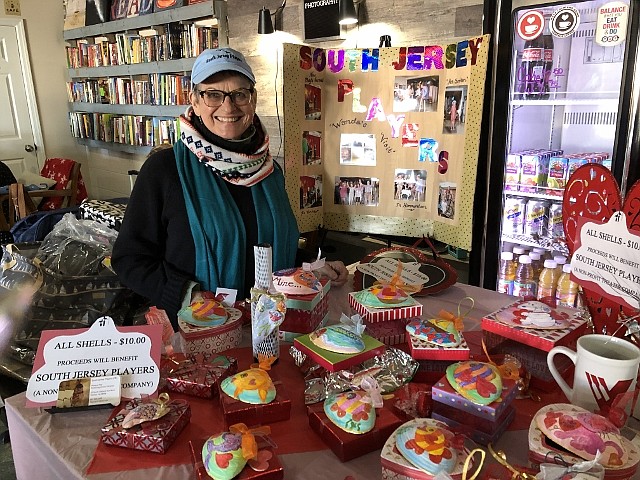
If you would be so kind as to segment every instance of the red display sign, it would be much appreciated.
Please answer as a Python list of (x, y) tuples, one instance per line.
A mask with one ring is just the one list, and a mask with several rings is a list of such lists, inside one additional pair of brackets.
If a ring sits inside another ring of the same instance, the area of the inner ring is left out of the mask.
[(526, 41), (535, 39), (542, 34), (544, 23), (544, 17), (542, 12), (537, 10), (533, 10), (525, 13), (521, 16), (517, 23), (516, 31), (519, 36)]

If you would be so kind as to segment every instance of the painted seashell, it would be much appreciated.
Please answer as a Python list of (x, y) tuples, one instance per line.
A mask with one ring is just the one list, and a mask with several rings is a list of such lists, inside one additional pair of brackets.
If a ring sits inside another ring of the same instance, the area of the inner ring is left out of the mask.
[(404, 302), (409, 296), (406, 291), (396, 285), (392, 285), (374, 285), (368, 289), (380, 302), (387, 304), (396, 304)]
[(330, 421), (345, 431), (354, 434), (363, 434), (372, 430), (375, 426), (376, 414), (375, 409), (371, 403), (365, 391), (350, 391), (337, 394), (330, 395), (325, 399), (324, 406), (324, 411)]
[(304, 295), (315, 294), (322, 290), (322, 285), (314, 273), (310, 271), (306, 271), (301, 268), (290, 268), (274, 272), (272, 276), (274, 286), (277, 291), (289, 295)]
[(578, 407), (562, 408), (561, 404), (559, 409), (550, 409), (538, 412), (534, 418), (536, 425), (547, 439), (583, 459), (588, 460), (594, 460), (597, 451), (603, 452), (598, 462), (606, 468), (618, 469), (626, 465), (629, 460), (629, 454), (626, 449), (624, 440), (616, 426), (606, 418)]
[(406, 330), (411, 335), (428, 343), (445, 347), (454, 347), (460, 345), (462, 339), (460, 333), (455, 327), (454, 322), (441, 319), (435, 319), (425, 320), (417, 318), (410, 321), (406, 326)]
[(488, 405), (500, 397), (502, 393), (502, 380), (498, 369), (489, 363), (473, 361), (465, 361), (450, 365), (446, 370), (446, 376), (453, 389), (458, 393), (469, 400), (480, 405)]
[(244, 403), (253, 404), (267, 404), (272, 402), (276, 396), (276, 389), (269, 375), (266, 371), (259, 368), (251, 368), (224, 379), (221, 384), (221, 388), (223, 392), (231, 397)]
[(188, 306), (181, 309), (178, 313), (178, 317), (185, 322), (195, 326), (206, 327), (218, 326), (224, 324), (228, 317), (228, 313), (223, 304), (216, 299), (203, 298), (203, 299), (195, 301)]
[(454, 434), (438, 422), (431, 423), (426, 421), (421, 425), (403, 425), (396, 430), (396, 448), (407, 461), (416, 467), (434, 476), (440, 473), (451, 473), (456, 466), (458, 458), (458, 451), (453, 445)]
[(202, 448), (202, 458), (204, 466), (208, 475), (217, 480), (230, 480), (237, 476), (243, 469), (247, 462), (242, 453), (242, 435), (229, 432), (223, 432), (223, 433), (209, 437)]
[(331, 325), (317, 330), (308, 335), (311, 342), (319, 347), (332, 352), (346, 354), (353, 354), (361, 352), (365, 349), (365, 344), (362, 338), (357, 334), (341, 325)]

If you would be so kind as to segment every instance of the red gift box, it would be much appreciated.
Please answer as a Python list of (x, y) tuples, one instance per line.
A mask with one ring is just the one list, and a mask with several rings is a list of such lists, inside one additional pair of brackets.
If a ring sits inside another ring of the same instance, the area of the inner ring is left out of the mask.
[[(488, 352), (491, 354), (508, 354), (518, 359), (525, 370), (531, 375), (530, 382), (530, 386), (546, 392), (557, 391), (557, 384), (548, 367), (547, 358), (547, 352), (528, 345), (526, 345), (490, 332), (485, 331), (483, 334), (483, 339)], [(554, 359), (554, 363), (559, 373), (565, 378), (569, 378), (573, 371), (574, 365), (568, 357), (564, 355), (557, 355)], [(577, 337), (563, 345), (574, 350), (576, 347)]]
[(331, 352), (315, 345), (310, 339), (309, 335), (306, 334), (294, 339), (294, 346), (303, 353), (330, 372), (334, 372), (348, 368), (352, 366), (357, 365), (371, 358), (381, 355), (385, 352), (385, 345), (374, 338), (366, 334), (361, 335), (365, 345), (365, 349), (361, 352), (354, 354), (344, 354)]
[(418, 338), (406, 332), (406, 337), (410, 354), (414, 359), (421, 360), (436, 360), (459, 361), (469, 360), (470, 355), (470, 349), (465, 340), (463, 334), (461, 343), (455, 347), (447, 347), (433, 344)]
[(424, 383), (420, 383), (410, 382), (397, 389), (393, 394), (392, 406), (393, 410), (398, 416), (407, 420), (415, 418), (425, 418), (430, 416), (432, 408), (431, 391), (431, 385)]
[(465, 398), (455, 391), (447, 379), (444, 377), (433, 385), (432, 390), (433, 409), (436, 410), (438, 402), (446, 404), (458, 409), (461, 413), (465, 412), (488, 420), (494, 422), (496, 418), (499, 418), (515, 398), (518, 391), (515, 380), (505, 379), (502, 380), (503, 388), (502, 393), (499, 399), (487, 405), (479, 405)]
[(330, 287), (330, 281), (324, 278), (321, 282), (323, 289), (315, 294), (301, 295), (286, 295), (286, 306), (287, 308), (284, 321), (279, 327), (282, 331), (305, 334), (315, 330), (320, 322), (328, 315), (329, 307), (327, 295)]
[(432, 413), (432, 418), (446, 423), (452, 430), (466, 435), (477, 443), (484, 445), (497, 442), (500, 436), (504, 433), (515, 417), (515, 408), (510, 405), (505, 411), (501, 417), (495, 422), (492, 431), (488, 432), (480, 430), (474, 426), (478, 417), (474, 417), (473, 415), (461, 416), (453, 411), (454, 417), (450, 417), (434, 410)]
[(218, 394), (218, 383), (227, 376), (237, 372), (237, 360), (233, 357), (229, 357), (221, 355), (213, 355), (208, 358), (204, 357), (188, 359), (178, 361), (174, 358), (165, 358), (162, 362), (165, 386), (167, 390), (205, 398), (212, 398)]
[(311, 427), (331, 449), (340, 460), (345, 462), (381, 448), (387, 439), (404, 421), (386, 406), (376, 410), (376, 419), (374, 429), (364, 434), (354, 434), (346, 432), (329, 420), (324, 411), (323, 402), (308, 407), (308, 419)]
[(413, 381), (433, 384), (442, 378), (446, 371), (446, 368), (450, 365), (458, 361), (446, 360), (417, 360), (418, 364), (418, 369), (413, 378)]
[(383, 309), (377, 308), (371, 308), (361, 304), (356, 298), (356, 294), (359, 292), (349, 292), (349, 303), (353, 310), (359, 314), (365, 322), (370, 323), (383, 322), (421, 316), (423, 307), (423, 305), (411, 297), (413, 304), (409, 306)]
[(224, 351), (239, 346), (242, 341), (243, 314), (239, 309), (233, 308), (227, 308), (227, 312), (229, 316), (226, 322), (222, 325), (214, 327), (197, 327), (189, 324), (179, 319), (178, 322), (181, 336), (183, 340), (183, 350), (184, 354), (213, 353)]
[(304, 333), (296, 332), (292, 332), (284, 330), (280, 327), (278, 330), (278, 337), (280, 341), (293, 343), (294, 339), (302, 335), (316, 330), (326, 325), (328, 321), (329, 317), (329, 313), (327, 313), (320, 321), (316, 326), (310, 329)]
[(386, 345), (391, 346), (405, 343), (406, 324), (412, 319), (410, 318), (404, 318), (404, 319), (382, 322), (370, 323), (365, 321), (366, 329), (366, 333), (375, 338)]
[[(259, 472), (254, 470), (249, 466), (245, 466), (238, 476), (234, 477), (237, 480), (282, 480), (284, 477), (284, 469), (276, 455), (271, 448), (262, 448), (259, 441), (257, 442), (261, 452), (262, 450), (269, 451), (272, 455), (268, 461), (268, 468), (264, 471)], [(191, 453), (194, 469), (195, 476), (196, 480), (211, 480), (211, 478), (207, 473), (202, 460), (202, 450), (205, 440), (196, 443), (189, 441), (189, 448)]]
[(550, 307), (554, 313), (565, 316), (569, 321), (568, 327), (563, 329), (542, 329), (526, 328), (516, 325), (512, 320), (518, 317), (514, 313), (521, 311), (520, 306), (526, 301), (520, 300), (482, 318), (482, 329), (516, 341), (546, 352), (559, 345), (565, 346), (585, 333), (587, 326), (586, 320), (580, 317), (581, 311), (566, 307)]
[(128, 429), (122, 428), (122, 423), (127, 413), (142, 403), (143, 399), (135, 399), (128, 402), (122, 411), (112, 418), (102, 429), (101, 438), (104, 444), (164, 454), (189, 422), (191, 417), (191, 408), (187, 402), (173, 400), (167, 405), (170, 410), (167, 414), (156, 420), (136, 425)]
[(220, 388), (220, 403), (224, 419), (225, 427), (238, 423), (243, 423), (250, 427), (252, 426), (268, 424), (280, 421), (290, 420), (291, 410), (291, 400), (287, 394), (284, 385), (275, 378), (273, 371), (269, 371), (276, 389), (276, 396), (274, 400), (267, 404), (249, 404), (233, 398), (226, 394)]

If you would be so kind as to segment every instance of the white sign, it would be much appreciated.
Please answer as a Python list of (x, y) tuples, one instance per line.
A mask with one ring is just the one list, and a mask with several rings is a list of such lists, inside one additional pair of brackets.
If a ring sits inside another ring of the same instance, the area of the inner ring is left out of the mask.
[(123, 398), (137, 398), (143, 394), (151, 395), (156, 392), (160, 378), (159, 363), (162, 327), (158, 325), (148, 325), (116, 328), (111, 317), (101, 317), (95, 321), (89, 329), (43, 331), (34, 363), (34, 368), (27, 387), (27, 406), (52, 406), (56, 404), (60, 382), (90, 377), (121, 376), (121, 393)]
[(598, 13), (596, 25), (595, 42), (600, 45), (607, 47), (621, 44), (626, 38), (627, 27), (629, 6), (625, 3), (621, 1), (614, 1), (603, 5), (598, 8)]
[(579, 231), (577, 247), (571, 261), (572, 269), (572, 276), (582, 285), (588, 284), (590, 289), (610, 299), (624, 303), (628, 307), (636, 309), (640, 308), (640, 235), (627, 229), (626, 216), (623, 212), (616, 212), (607, 223), (600, 224), (592, 221), (582, 220), (578, 227)]
[[(389, 282), (396, 273), (398, 269), (399, 260), (390, 258), (383, 258), (375, 262), (361, 263), (355, 267), (360, 271), (375, 278), (381, 282)], [(429, 276), (418, 270), (422, 264), (417, 262), (402, 262), (402, 270), (400, 273), (400, 277), (403, 283), (407, 285), (422, 285), (429, 281)]]

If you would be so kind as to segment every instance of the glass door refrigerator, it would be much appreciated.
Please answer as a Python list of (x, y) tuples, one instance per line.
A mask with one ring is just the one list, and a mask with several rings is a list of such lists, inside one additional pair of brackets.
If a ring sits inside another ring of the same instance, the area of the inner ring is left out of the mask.
[[(477, 191), (474, 206), (473, 244), (470, 260), (470, 283), (497, 290), (500, 253), (518, 247), (528, 252), (536, 248), (545, 257), (568, 254), (562, 224), (562, 199), (567, 179), (577, 167), (586, 163), (601, 163), (611, 169), (624, 193), (638, 176), (639, 149), (637, 120), (639, 83), (637, 54), (640, 7), (639, 0), (599, 0), (564, 2), (513, 0), (486, 0), (484, 8), (484, 30), (492, 35), (486, 94), (488, 100), (483, 117)], [(521, 250), (515, 249), (516, 261)]]

